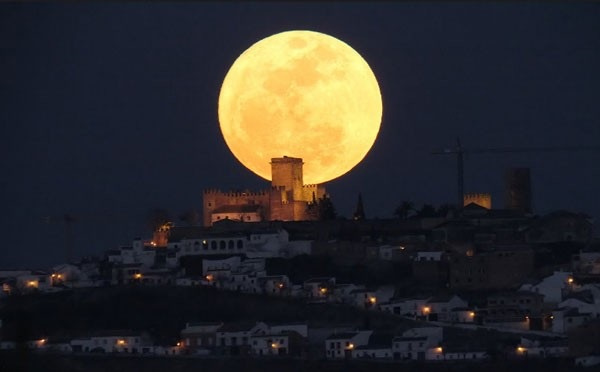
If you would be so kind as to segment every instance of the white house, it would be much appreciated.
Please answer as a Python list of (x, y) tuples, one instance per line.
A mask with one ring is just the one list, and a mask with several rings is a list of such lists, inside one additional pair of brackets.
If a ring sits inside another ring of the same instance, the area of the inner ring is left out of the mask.
[(356, 289), (350, 292), (350, 294), (352, 297), (352, 304), (357, 307), (363, 309), (374, 309), (377, 305), (377, 301), (376, 290), (360, 289)]
[(553, 311), (552, 332), (559, 333), (566, 333), (570, 330), (578, 326), (587, 322), (592, 319), (592, 315), (588, 313), (582, 313), (576, 308), (559, 308)]
[(436, 296), (429, 299), (424, 307), (424, 315), (428, 315), (430, 320), (436, 320), (444, 322), (455, 322), (459, 320), (453, 316), (456, 314), (451, 310), (459, 308), (465, 308), (469, 305), (466, 301), (455, 295), (447, 295), (445, 296)]
[(393, 354), (392, 349), (390, 345), (371, 345), (367, 344), (367, 345), (355, 347), (351, 352), (352, 358), (355, 359), (392, 359)]
[(424, 360), (426, 359), (427, 350), (434, 347), (438, 347), (441, 343), (443, 339), (443, 327), (416, 327), (403, 332), (402, 336), (396, 337), (392, 340), (392, 348), (394, 359), (401, 359)]
[(43, 273), (36, 273), (34, 272), (30, 274), (20, 275), (16, 277), (16, 287), (20, 290), (25, 292), (29, 291), (40, 290), (44, 290), (51, 286), (50, 275)]
[(415, 258), (415, 261), (441, 261), (443, 255), (443, 251), (420, 251), (422, 252), (417, 252), (417, 254)]
[(523, 356), (544, 358), (553, 357), (563, 357), (567, 356), (569, 348), (568, 347), (568, 341), (566, 338), (553, 340), (546, 340), (521, 337), (521, 340), (515, 352), (517, 356)]
[(261, 322), (254, 323), (226, 323), (217, 330), (216, 335), (216, 347), (223, 348), (245, 346), (249, 345), (249, 341), (251, 336), (259, 335), (268, 333), (269, 329), (265, 323)]
[(307, 297), (311, 298), (316, 299), (326, 300), (331, 297), (332, 298), (333, 291), (335, 287), (335, 277), (320, 277), (318, 278), (311, 278), (307, 280), (303, 283), (303, 287), (306, 292)]
[(202, 272), (204, 276), (208, 275), (209, 271), (217, 270), (222, 269), (227, 269), (233, 271), (239, 268), (241, 261), (240, 256), (233, 256), (228, 258), (220, 259), (203, 259), (202, 264)]
[(562, 295), (564, 290), (573, 285), (573, 277), (571, 272), (567, 272), (555, 271), (552, 275), (546, 277), (536, 284), (525, 284), (520, 287), (520, 291), (528, 291), (538, 293), (544, 295), (544, 302), (546, 303), (557, 304), (562, 301)]
[(325, 354), (327, 359), (338, 359), (351, 358), (353, 349), (359, 346), (367, 345), (370, 337), (373, 331), (354, 331), (356, 332), (339, 333), (330, 335), (325, 341)]
[(289, 278), (285, 275), (270, 275), (272, 276), (257, 277), (257, 283), (258, 287), (262, 293), (272, 295), (285, 295), (289, 293), (290, 283)]
[(250, 349), (252, 354), (261, 356), (276, 355), (285, 355), (289, 354), (290, 343), (289, 334), (273, 334), (269, 333), (262, 335), (254, 335), (250, 337)]
[(308, 327), (306, 323), (268, 323), (269, 332), (273, 334), (277, 334), (290, 331), (294, 331), (304, 338), (308, 338)]
[(470, 349), (471, 348), (459, 347), (455, 348), (453, 347), (440, 346), (431, 348), (426, 351), (425, 359), (429, 361), (474, 361), (488, 359), (489, 357), (488, 353), (484, 350), (476, 348)]
[(388, 312), (394, 314), (412, 318), (419, 316), (428, 315), (430, 312), (426, 305), (428, 300), (432, 297), (419, 297), (408, 299), (402, 299), (390, 300), (389, 302), (380, 304), (380, 310)]
[(129, 331), (103, 331), (88, 337), (70, 340), (70, 345), (74, 353), (81, 352), (95, 352), (99, 351), (108, 353), (112, 352), (135, 353), (149, 353), (152, 347), (151, 343), (140, 334)]
[(282, 257), (288, 255), (287, 249), (289, 242), (289, 234), (283, 229), (276, 230), (269, 230), (253, 232), (249, 237), (247, 256), (250, 257)]
[(392, 341), (392, 351), (395, 360), (424, 360), (426, 350), (430, 347), (432, 342), (425, 336), (397, 336)]
[(201, 323), (186, 323), (186, 327), (180, 332), (181, 338), (186, 348), (193, 353), (197, 354), (198, 350), (210, 350), (215, 348), (217, 344), (216, 339), (216, 333), (223, 325), (223, 323), (217, 322), (203, 322)]

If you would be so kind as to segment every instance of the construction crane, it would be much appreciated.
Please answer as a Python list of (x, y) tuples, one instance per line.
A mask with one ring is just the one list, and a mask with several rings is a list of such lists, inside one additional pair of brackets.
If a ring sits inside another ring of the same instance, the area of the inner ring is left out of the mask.
[(586, 146), (559, 146), (537, 147), (510, 147), (488, 148), (472, 148), (466, 149), (462, 147), (459, 137), (456, 140), (456, 147), (433, 151), (432, 154), (437, 155), (456, 155), (457, 161), (457, 206), (459, 209), (463, 207), (464, 189), (464, 154), (470, 154), (493, 153), (520, 153), (539, 152), (586, 151), (584, 150), (600, 151), (600, 146), (596, 145)]

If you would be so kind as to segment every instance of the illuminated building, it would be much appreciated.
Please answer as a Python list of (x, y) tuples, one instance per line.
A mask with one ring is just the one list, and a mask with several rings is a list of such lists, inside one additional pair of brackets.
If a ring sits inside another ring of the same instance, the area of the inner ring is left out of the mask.
[(225, 193), (218, 190), (205, 190), (203, 194), (203, 226), (209, 226), (216, 221), (229, 220), (251, 222), (279, 220), (284, 221), (316, 220), (318, 216), (307, 208), (317, 200), (326, 196), (325, 188), (321, 185), (304, 185), (302, 169), (303, 164), (302, 159), (285, 156), (281, 158), (272, 158), (271, 163), (272, 180), (270, 189), (256, 192), (233, 192)]

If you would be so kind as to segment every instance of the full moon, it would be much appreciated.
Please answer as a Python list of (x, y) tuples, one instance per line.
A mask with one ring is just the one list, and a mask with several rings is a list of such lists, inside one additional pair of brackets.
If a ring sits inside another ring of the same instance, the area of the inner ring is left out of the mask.
[(234, 155), (242, 164), (261, 177), (271, 180), (270, 158), (287, 156), (301, 158), (304, 162), (304, 184), (318, 184), (337, 178), (351, 170), (364, 158), (374, 143), (380, 128), (382, 113), (382, 99), (377, 81), (367, 62), (349, 45), (329, 35), (311, 31), (297, 30), (279, 33), (260, 40), (243, 52), (235, 61), (226, 75), (219, 94), (218, 113), (221, 131), (228, 146)]

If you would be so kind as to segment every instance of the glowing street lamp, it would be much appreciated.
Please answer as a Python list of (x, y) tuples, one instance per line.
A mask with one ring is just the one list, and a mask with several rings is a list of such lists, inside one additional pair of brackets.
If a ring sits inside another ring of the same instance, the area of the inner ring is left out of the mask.
[(423, 314), (427, 315), (431, 312), (431, 308), (428, 306), (424, 306), (422, 312), (423, 310)]
[(211, 274), (207, 274), (209, 275), (205, 275), (207, 276), (205, 277), (207, 281), (212, 282), (214, 278), (215, 277)]
[(141, 273), (138, 273), (134, 274), (134, 279), (138, 279), (138, 280), (142, 278), (142, 274)]
[(117, 341), (117, 345), (122, 346), (126, 345), (126, 341), (123, 339), (118, 339)]
[(323, 295), (325, 295), (327, 292), (328, 291), (326, 287), (321, 287), (320, 289), (320, 293)]
[(573, 284), (574, 280), (573, 277), (568, 277), (567, 281), (569, 285), (570, 284)]
[(271, 348), (276, 349), (278, 347), (276, 343), (271, 343)]
[(373, 306), (376, 302), (376, 297), (373, 296), (369, 298), (369, 301)]
[(352, 343), (351, 343), (348, 345), (348, 349), (354, 349), (355, 345)]

